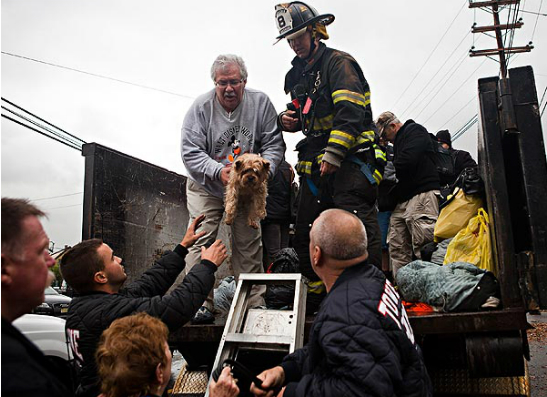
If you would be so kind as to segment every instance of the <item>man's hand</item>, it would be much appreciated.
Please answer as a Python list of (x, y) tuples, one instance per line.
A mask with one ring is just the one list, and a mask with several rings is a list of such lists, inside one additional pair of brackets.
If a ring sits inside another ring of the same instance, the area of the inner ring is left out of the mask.
[(202, 247), (201, 254), (201, 260), (208, 260), (214, 263), (218, 268), (222, 264), (227, 257), (227, 251), (226, 247), (221, 240), (217, 240), (208, 248)]
[(232, 164), (231, 163), (224, 166), (224, 167), (221, 171), (220, 178), (224, 186), (226, 186), (229, 180), (229, 176), (231, 169)]
[(340, 168), (323, 160), (321, 163), (320, 170), (320, 175), (323, 176), (334, 173)]
[(287, 110), (281, 114), (281, 123), (283, 127), (284, 131), (293, 132), (295, 132), (299, 130), (299, 120), (296, 115), (296, 112), (291, 110)]
[(206, 216), (202, 214), (195, 218), (191, 225), (189, 227), (183, 239), (180, 244), (184, 247), (188, 249), (195, 244), (196, 241), (207, 232), (203, 231), (196, 233), (196, 231), (200, 226), (205, 217)]
[(230, 367), (225, 367), (222, 371), (216, 383), (212, 377), (209, 387), (209, 397), (233, 397), (238, 396), (240, 391), (233, 377), (232, 378)]
[[(275, 389), (283, 385), (285, 378), (284, 369), (280, 366), (276, 366), (276, 367), (266, 370), (261, 373), (257, 377), (262, 380), (262, 388), (257, 387), (253, 382), (250, 388), (250, 392), (257, 396), (274, 397), (274, 389)], [(283, 388), (277, 395), (278, 397), (283, 396), (284, 390)]]

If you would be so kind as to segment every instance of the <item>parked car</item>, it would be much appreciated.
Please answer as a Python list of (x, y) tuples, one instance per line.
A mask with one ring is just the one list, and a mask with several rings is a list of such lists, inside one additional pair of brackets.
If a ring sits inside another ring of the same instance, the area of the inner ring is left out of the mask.
[(53, 369), (71, 390), (74, 390), (75, 368), (72, 352), (67, 342), (65, 330), (65, 319), (55, 317), (32, 314), (26, 314), (14, 321), (13, 326), (17, 328), (43, 352), (51, 361)]
[(51, 287), (47, 287), (45, 290), (45, 299), (43, 303), (35, 308), (33, 311), (34, 314), (38, 314), (47, 315), (58, 317), (65, 318), (68, 312), (68, 308), (72, 298), (64, 295), (60, 294)]

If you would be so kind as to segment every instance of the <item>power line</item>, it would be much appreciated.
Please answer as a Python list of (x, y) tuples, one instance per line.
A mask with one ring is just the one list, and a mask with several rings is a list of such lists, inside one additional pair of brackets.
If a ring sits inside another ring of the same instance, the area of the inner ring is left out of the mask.
[(476, 97), (474, 94), (471, 99), (459, 110), (448, 120), (440, 125), (440, 127), (436, 129), (439, 130), (445, 126), (451, 121), (468, 106), (472, 101), (476, 99)]
[(536, 12), (532, 12), (524, 10), (519, 11), (523, 13), (528, 13), (540, 16), (547, 16), (547, 14), (540, 13)]
[(58, 207), (50, 208), (44, 208), (44, 211), (48, 211), (60, 209), (75, 207), (82, 206), (83, 204), (81, 203), (79, 204), (71, 205)]
[[(27, 115), (22, 114), (3, 105), (0, 107), (6, 111), (17, 117), (17, 119), (2, 113), (2, 117), (14, 122), (22, 126), (32, 130), (74, 149), (81, 151), (83, 146), (86, 142), (74, 135), (69, 133), (23, 108), (4, 98), (1, 98), (3, 102), (27, 114)], [(33, 120), (35, 119), (40, 121)]]
[(471, 73), (465, 81), (463, 81), (455, 91), (440, 105), (424, 123), (425, 123), (430, 119), (459, 91), (469, 79), (473, 77), (476, 72), (482, 67), (486, 60), (485, 58), (482, 63)]
[(475, 124), (478, 122), (478, 114), (475, 114), (470, 120), (453, 135), (452, 140), (453, 141), (454, 141), (461, 137), (466, 132)]
[[(15, 111), (4, 106), (1, 106), (1, 108), (9, 112), (23, 120), (29, 122), (55, 136), (64, 142), (67, 142), (70, 146), (75, 148), (79, 150), (82, 144), (79, 144), (57, 132), (52, 130), (45, 126), (19, 113), (15, 112)], [(43, 134), (47, 136), (51, 135)]]
[(69, 133), (66, 131), (47, 121), (42, 118), (23, 108), (10, 101), (3, 97), (1, 97), (1, 100), (28, 114), (58, 130), (67, 135), (85, 144), (86, 142), (74, 135)]
[(538, 12), (534, 26), (534, 27), (530, 41), (533, 41), (533, 38), (535, 34), (536, 29), (538, 22), (539, 16), (542, 14), (538, 13), (541, 11), (543, 0), (541, 0), (540, 5), (538, 11)]
[(44, 61), (37, 59), (16, 54), (3, 51), (2, 50), (2, 54), (31, 61), (43, 64), (50, 66), (72, 71), (88, 75), (95, 77), (109, 80), (125, 84), (168, 94), (189, 99), (195, 99), (195, 97), (185, 95), (157, 88), (123, 80), (86, 71), (49, 62)]
[(547, 85), (542, 95), (542, 97), (540, 101), (539, 105), (540, 107), (543, 103), (543, 101), (547, 92)]
[(31, 126), (25, 124), (11, 117), (4, 114), (1, 115), (1, 116), (22, 126), (32, 130), (52, 139), (58, 142), (77, 150), (81, 150), (76, 147), (72, 146), (64, 141), (46, 134), (43, 132)]
[(437, 44), (431, 52), (424, 63), (419, 70), (399, 97), (391, 108), (393, 108), (397, 105), (399, 101), (404, 95), (416, 79), (428, 62), (444, 38), (467, 3), (467, 0), (465, 0), (464, 3), (457, 14), (454, 18)]
[[(407, 107), (401, 114), (401, 117), (404, 118), (404, 116), (409, 108), (410, 108), (414, 105), (416, 105), (416, 101), (435, 79), (436, 77), (442, 69), (454, 54), (470, 33), (470, 31), (468, 31), (464, 36), (460, 42), (454, 49), (450, 55), (448, 56), (444, 62), (433, 76), (417, 95), (414, 98)], [(466, 52), (465, 59), (467, 56), (467, 50)], [(442, 81), (442, 79), (439, 80)]]
[(37, 201), (48, 200), (53, 199), (66, 197), (73, 196), (81, 194), (83, 194), (83, 192), (77, 192), (75, 193), (62, 195), (49, 197), (36, 199), (31, 199), (31, 201)]

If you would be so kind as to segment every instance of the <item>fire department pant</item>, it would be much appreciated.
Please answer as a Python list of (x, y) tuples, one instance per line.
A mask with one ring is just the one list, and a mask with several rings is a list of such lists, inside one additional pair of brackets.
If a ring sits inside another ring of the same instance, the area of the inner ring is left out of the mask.
[(376, 204), (377, 194), (377, 187), (371, 184), (356, 163), (344, 161), (339, 169), (333, 174), (321, 178), (318, 172), (314, 172), (312, 178), (318, 190), (317, 196), (313, 194), (305, 178), (301, 178), (298, 202), (298, 208), (295, 233), (293, 246), (299, 258), (301, 273), (312, 281), (319, 280), (312, 268), (309, 253), (309, 232), (314, 221), (322, 211), (331, 208), (343, 209), (355, 214), (364, 223), (367, 234), (368, 244), (369, 262), (381, 269), (381, 233), (378, 225)]
[(420, 251), (421, 247), (426, 244), (433, 241), (434, 228), (439, 212), (438, 197), (439, 193), (438, 189), (422, 193), (416, 195), (409, 200), (398, 204), (391, 215), (388, 237), (389, 250), (390, 258), (394, 277), (400, 268), (406, 265), (413, 260), (413, 253), (417, 260), (421, 258)]
[[(190, 217), (190, 223), (201, 214), (206, 214), (205, 219), (198, 230), (207, 232), (189, 250), (186, 260), (186, 272), (188, 273), (193, 266), (201, 262), (201, 246), (210, 246), (217, 238), (218, 232), (224, 213), (224, 199), (213, 196), (192, 180), (188, 179), (187, 184), (187, 205)], [(247, 214), (243, 211), (238, 211), (233, 223), (230, 227), (231, 235), (231, 263), (236, 281), (241, 273), (263, 273), (261, 233), (260, 228), (255, 229), (247, 225)], [(263, 296), (266, 290), (265, 285), (254, 285), (251, 294), (249, 301), (252, 306), (264, 305)], [(214, 309), (213, 291), (211, 291), (204, 304), (210, 311)]]

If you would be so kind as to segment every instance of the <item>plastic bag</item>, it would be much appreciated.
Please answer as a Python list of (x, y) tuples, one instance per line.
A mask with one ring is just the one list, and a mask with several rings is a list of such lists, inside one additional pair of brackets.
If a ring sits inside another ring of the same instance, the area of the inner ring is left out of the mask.
[(481, 207), (478, 211), (478, 215), (472, 218), (465, 229), (463, 229), (456, 235), (448, 246), (446, 255), (443, 264), (447, 264), (455, 262), (465, 262), (473, 264), (482, 269), (488, 270), (495, 274), (497, 273), (494, 268), (493, 264), (489, 226), (489, 220), (488, 213)]
[(470, 219), (475, 216), (482, 205), (482, 199), (478, 196), (465, 194), (462, 189), (458, 189), (456, 194), (445, 207), (441, 210), (434, 229), (434, 241), (439, 242), (445, 239), (453, 237), (461, 230), (466, 227)]

